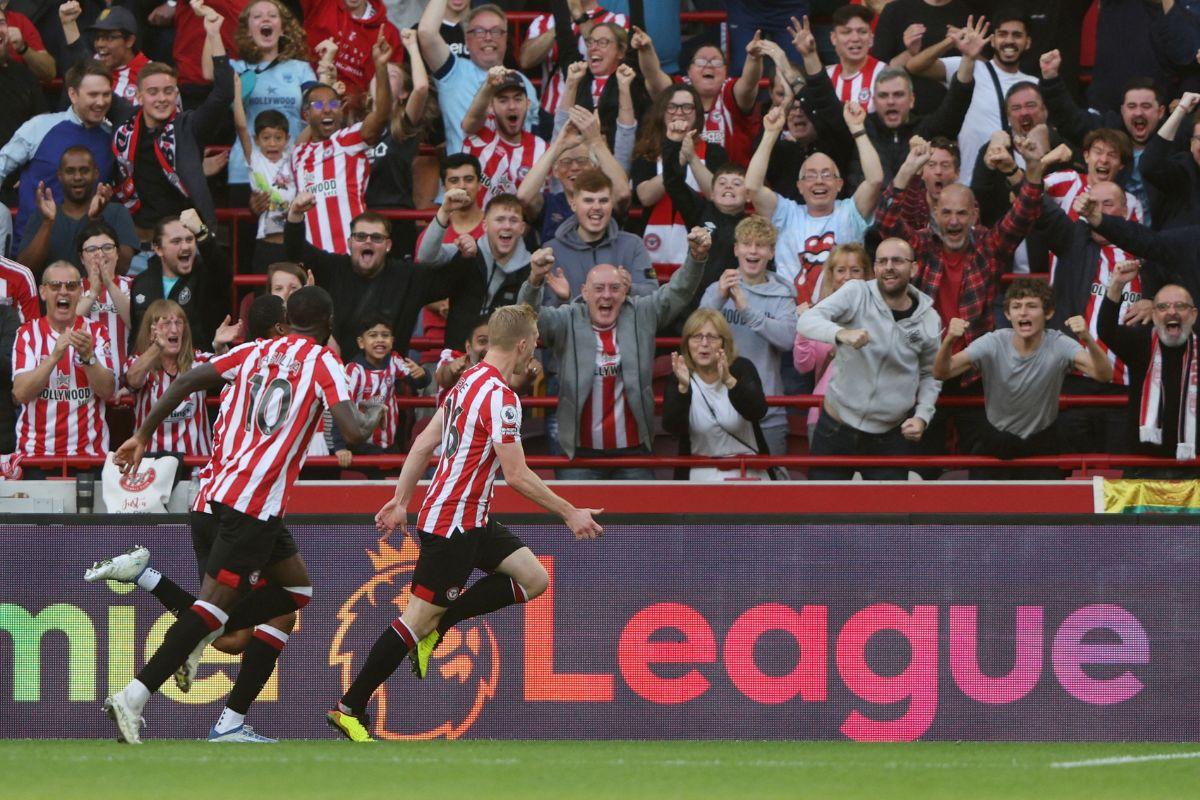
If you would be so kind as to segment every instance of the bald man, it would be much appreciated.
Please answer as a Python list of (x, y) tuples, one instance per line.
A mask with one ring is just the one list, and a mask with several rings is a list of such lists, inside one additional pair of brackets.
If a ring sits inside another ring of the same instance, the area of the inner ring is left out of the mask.
[[(654, 335), (673, 321), (695, 295), (712, 243), (707, 230), (698, 226), (689, 233), (689, 256), (668, 283), (648, 295), (630, 296), (630, 274), (613, 264), (598, 264), (588, 271), (582, 290), (583, 303), (574, 302), (555, 307), (542, 306), (544, 286), (568, 280), (547, 247), (532, 259), (530, 276), (521, 288), (517, 301), (537, 307), (539, 334), (544, 346), (559, 361), (558, 443), (569, 458), (649, 454), (654, 430), (654, 403), (651, 384), (655, 352)], [(591, 468), (580, 466), (555, 471), (561, 480), (650, 480), (653, 470), (638, 468)]]

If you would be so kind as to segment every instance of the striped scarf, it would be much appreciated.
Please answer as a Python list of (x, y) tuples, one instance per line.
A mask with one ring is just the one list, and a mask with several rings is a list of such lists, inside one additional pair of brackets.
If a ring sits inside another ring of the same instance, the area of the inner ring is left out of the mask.
[[(1180, 406), (1176, 452), (1176, 460), (1190, 460), (1196, 458), (1196, 428), (1198, 379), (1197, 358), (1197, 337), (1194, 333), (1188, 339), (1182, 365)], [(1143, 386), (1139, 416), (1139, 440), (1144, 443), (1162, 445), (1162, 424), (1160, 420), (1164, 404), (1162, 351), (1158, 331), (1154, 330), (1151, 341), (1151, 365)]]
[[(143, 113), (136, 113), (132, 119), (121, 126), (114, 133), (113, 149), (119, 169), (119, 179), (114, 196), (127, 207), (132, 214), (140, 208), (141, 202), (137, 194), (134, 178), (134, 171), (138, 141), (143, 130)], [(156, 159), (169, 183), (185, 197), (190, 197), (176, 170), (176, 143), (174, 116), (154, 134), (154, 151)]]

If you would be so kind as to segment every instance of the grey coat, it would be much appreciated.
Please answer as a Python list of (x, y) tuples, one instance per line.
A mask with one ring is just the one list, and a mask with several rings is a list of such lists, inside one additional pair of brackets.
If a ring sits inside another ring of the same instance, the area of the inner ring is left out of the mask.
[[(649, 450), (654, 432), (654, 400), (651, 382), (655, 353), (655, 334), (668, 325), (685, 309), (697, 290), (703, 271), (703, 263), (698, 264), (689, 256), (667, 284), (644, 296), (628, 296), (617, 318), (617, 344), (621, 354), (621, 371), (625, 394), (637, 424), (640, 444)], [(596, 359), (597, 341), (586, 303), (580, 298), (559, 307), (542, 307), (543, 286), (534, 288), (527, 280), (521, 288), (517, 301), (538, 308), (538, 328), (543, 344), (558, 359), (560, 380), (558, 414), (560, 445), (568, 457), (574, 458), (579, 440), (579, 417), (592, 389)]]

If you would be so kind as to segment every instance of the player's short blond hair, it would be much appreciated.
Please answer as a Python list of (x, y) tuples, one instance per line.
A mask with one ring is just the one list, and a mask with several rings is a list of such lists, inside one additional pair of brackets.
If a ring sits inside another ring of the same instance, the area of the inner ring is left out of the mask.
[(529, 338), (536, 342), (538, 314), (528, 303), (498, 307), (488, 319), (489, 349), (494, 348), (509, 351), (514, 349), (519, 340)]
[(735, 242), (745, 244), (762, 244), (773, 248), (776, 244), (778, 236), (775, 226), (765, 216), (754, 214), (742, 219), (735, 228)]

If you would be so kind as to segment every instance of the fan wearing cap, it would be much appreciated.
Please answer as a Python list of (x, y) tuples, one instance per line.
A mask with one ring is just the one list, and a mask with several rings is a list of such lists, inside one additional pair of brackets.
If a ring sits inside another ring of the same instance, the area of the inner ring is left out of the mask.
[(545, 140), (525, 130), (526, 117), (532, 107), (524, 83), (518, 73), (508, 70), (502, 66), (495, 66), (489, 70), (487, 79), (479, 88), (462, 122), (462, 129), (465, 136), (463, 151), (478, 158), (482, 167), (483, 177), (479, 201), (482, 207), (491, 197), (507, 193), (514, 194), (534, 164), (548, 148)]
[(149, 62), (146, 56), (134, 49), (138, 27), (133, 14), (125, 7), (115, 6), (104, 9), (87, 29), (92, 41), (81, 34), (78, 23), (82, 10), (79, 0), (69, 0), (59, 7), (59, 16), (66, 45), (64, 52), (66, 59), (72, 63), (92, 56), (111, 71), (114, 95), (135, 103), (137, 92), (137, 78), (143, 66)]

